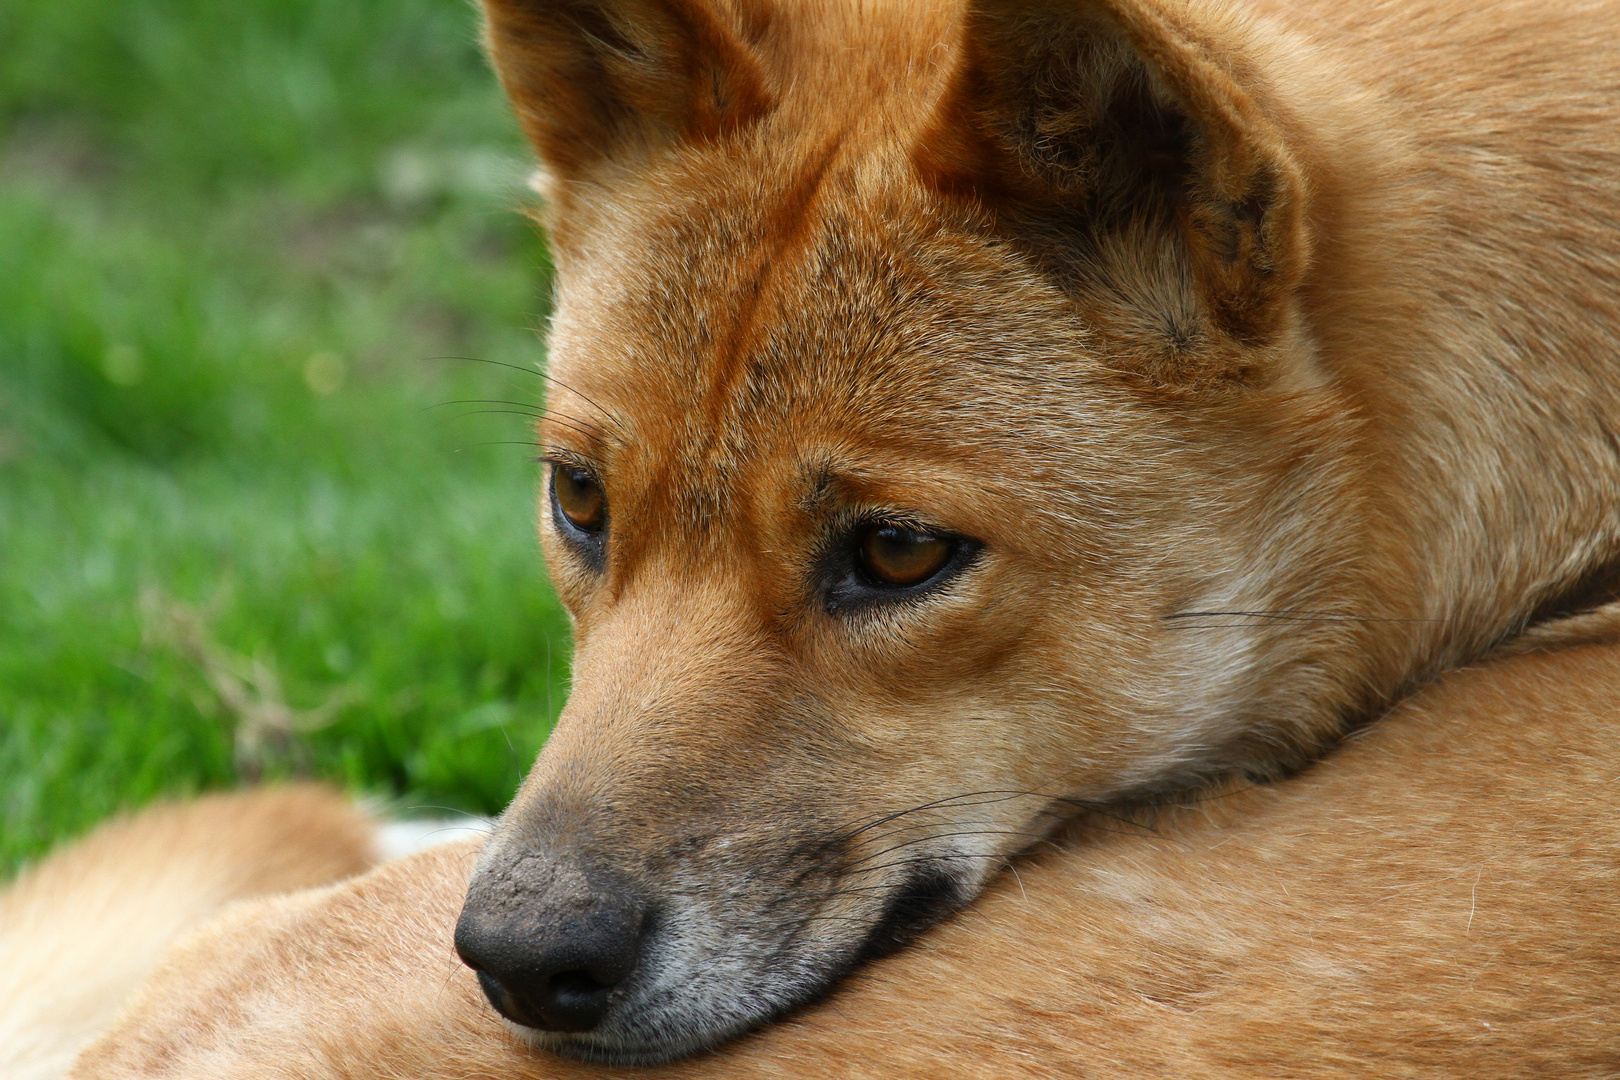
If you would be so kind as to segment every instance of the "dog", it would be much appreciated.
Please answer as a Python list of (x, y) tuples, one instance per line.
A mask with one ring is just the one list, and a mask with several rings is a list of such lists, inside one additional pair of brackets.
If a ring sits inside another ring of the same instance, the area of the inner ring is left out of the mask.
[[(483, 0), (488, 51), (539, 159), (557, 279), (550, 334), (541, 532), (551, 575), (576, 624), (574, 688), (554, 733), (477, 861), (454, 940), (493, 1006), (543, 1047), (586, 1060), (648, 1064), (699, 1051), (791, 1010), (972, 900), (1008, 858), (1079, 813), (1174, 798), (1225, 778), (1281, 778), (1424, 682), (1544, 619), (1603, 603), (1620, 579), (1620, 5), (1610, 0), (1366, 0)], [(1101, 866), (1084, 873), (1085, 902), (1107, 903)]]
[[(1551, 1078), (1612, 1076), (1620, 1066), (1617, 852), (1620, 848), (1619, 635), (1609, 644), (1507, 658), (1446, 676), (1294, 779), (1231, 790), (1143, 820), (1096, 816), (1065, 843), (1024, 857), (978, 903), (901, 953), (865, 967), (827, 1000), (702, 1058), (634, 1071), (637, 1077), (723, 1080), (964, 1078), (1489, 1076)], [(173, 951), (112, 1029), (78, 1060), (74, 1080), (350, 1080), (385, 1077), (569, 1080), (629, 1074), (536, 1052), (489, 1011), (474, 975), (456, 960), (451, 931), (478, 848), (468, 842), (389, 864), (344, 885), (241, 906)]]
[(10, 1080), (52, 1080), (65, 1074), (79, 1048), (104, 1031), (175, 937), (212, 919), (229, 903), (327, 884), (371, 868), (383, 855), (376, 821), (332, 791), (311, 785), (297, 785), (154, 806), (135, 818), (109, 821), (84, 839), (21, 874), (0, 896), (0, 1075)]

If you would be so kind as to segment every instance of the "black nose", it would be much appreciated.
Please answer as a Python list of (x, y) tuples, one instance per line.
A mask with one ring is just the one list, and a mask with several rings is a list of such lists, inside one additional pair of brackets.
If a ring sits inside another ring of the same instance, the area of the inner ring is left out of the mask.
[(462, 960), (476, 971), (485, 996), (500, 1014), (521, 1025), (548, 1031), (581, 1032), (596, 1028), (609, 1008), (614, 990), (632, 973), (639, 955), (645, 911), (624, 889), (589, 887), (580, 875), (569, 875), (571, 888), (525, 889), (521, 895), (490, 895), (475, 881), (456, 928), (455, 945)]

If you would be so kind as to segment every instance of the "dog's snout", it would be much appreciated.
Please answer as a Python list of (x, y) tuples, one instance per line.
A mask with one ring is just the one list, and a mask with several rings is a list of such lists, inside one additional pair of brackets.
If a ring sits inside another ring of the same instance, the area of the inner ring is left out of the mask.
[(476, 971), (485, 996), (500, 1014), (521, 1025), (546, 1031), (585, 1032), (598, 1026), (612, 1003), (614, 990), (632, 973), (639, 958), (646, 910), (622, 888), (591, 888), (580, 875), (572, 875), (573, 888), (558, 887), (552, 874), (552, 888), (525, 892), (520, 898), (483, 896), (475, 883), (455, 930), (455, 946), (462, 960)]

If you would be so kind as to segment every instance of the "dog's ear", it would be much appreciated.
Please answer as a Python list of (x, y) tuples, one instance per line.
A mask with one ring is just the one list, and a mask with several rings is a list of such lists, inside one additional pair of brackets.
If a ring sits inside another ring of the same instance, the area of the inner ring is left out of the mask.
[(963, 19), (960, 58), (915, 159), (925, 178), (945, 191), (967, 196), (1068, 245), (1091, 250), (1068, 261), (1098, 266), (1099, 250), (1144, 243), (1173, 243), (1207, 322), (1236, 344), (1263, 344), (1276, 332), (1285, 300), (1301, 279), (1307, 249), (1302, 227), (1304, 180), (1277, 126), (1233, 67), (1241, 61), (1169, 14), (1163, 0), (970, 0)]
[(607, 163), (675, 143), (717, 139), (756, 120), (769, 109), (770, 100), (759, 63), (745, 35), (759, 29), (715, 0), (483, 0), (486, 47), (524, 130), (553, 182), (592, 178)]

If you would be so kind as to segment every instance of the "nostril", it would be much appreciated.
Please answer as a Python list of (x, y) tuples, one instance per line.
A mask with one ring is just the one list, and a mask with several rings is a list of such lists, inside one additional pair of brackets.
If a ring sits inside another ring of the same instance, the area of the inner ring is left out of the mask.
[(540, 1018), (531, 1014), (506, 988), (500, 981), (486, 971), (477, 970), (476, 974), (481, 989), (492, 1007), (502, 1016), (516, 1023), (530, 1027), (541, 1028), (545, 1026)]
[(547, 999), (542, 1011), (552, 1029), (575, 1032), (589, 1030), (598, 1024), (606, 1008), (608, 998), (615, 984), (602, 984), (585, 971), (568, 971), (552, 977), (547, 986)]
[(615, 991), (635, 970), (645, 925), (645, 910), (637, 903), (600, 899), (583, 913), (560, 915), (554, 910), (505, 912), (493, 918), (469, 902), (456, 928), (455, 946), (463, 961), (475, 971), (482, 991), (497, 1012), (517, 1024), (546, 1031), (583, 1032), (599, 1027), (617, 997)]
[(611, 990), (612, 985), (600, 982), (585, 971), (569, 971), (560, 973), (552, 977), (548, 988), (552, 997), (560, 1002), (582, 1002), (593, 1001)]
[(614, 984), (603, 984), (584, 971), (568, 971), (553, 976), (538, 988), (519, 988), (516, 993), (488, 971), (478, 970), (477, 975), (480, 986), (491, 1005), (503, 1016), (521, 1025), (547, 1031), (582, 1032), (595, 1028), (602, 1018)]

